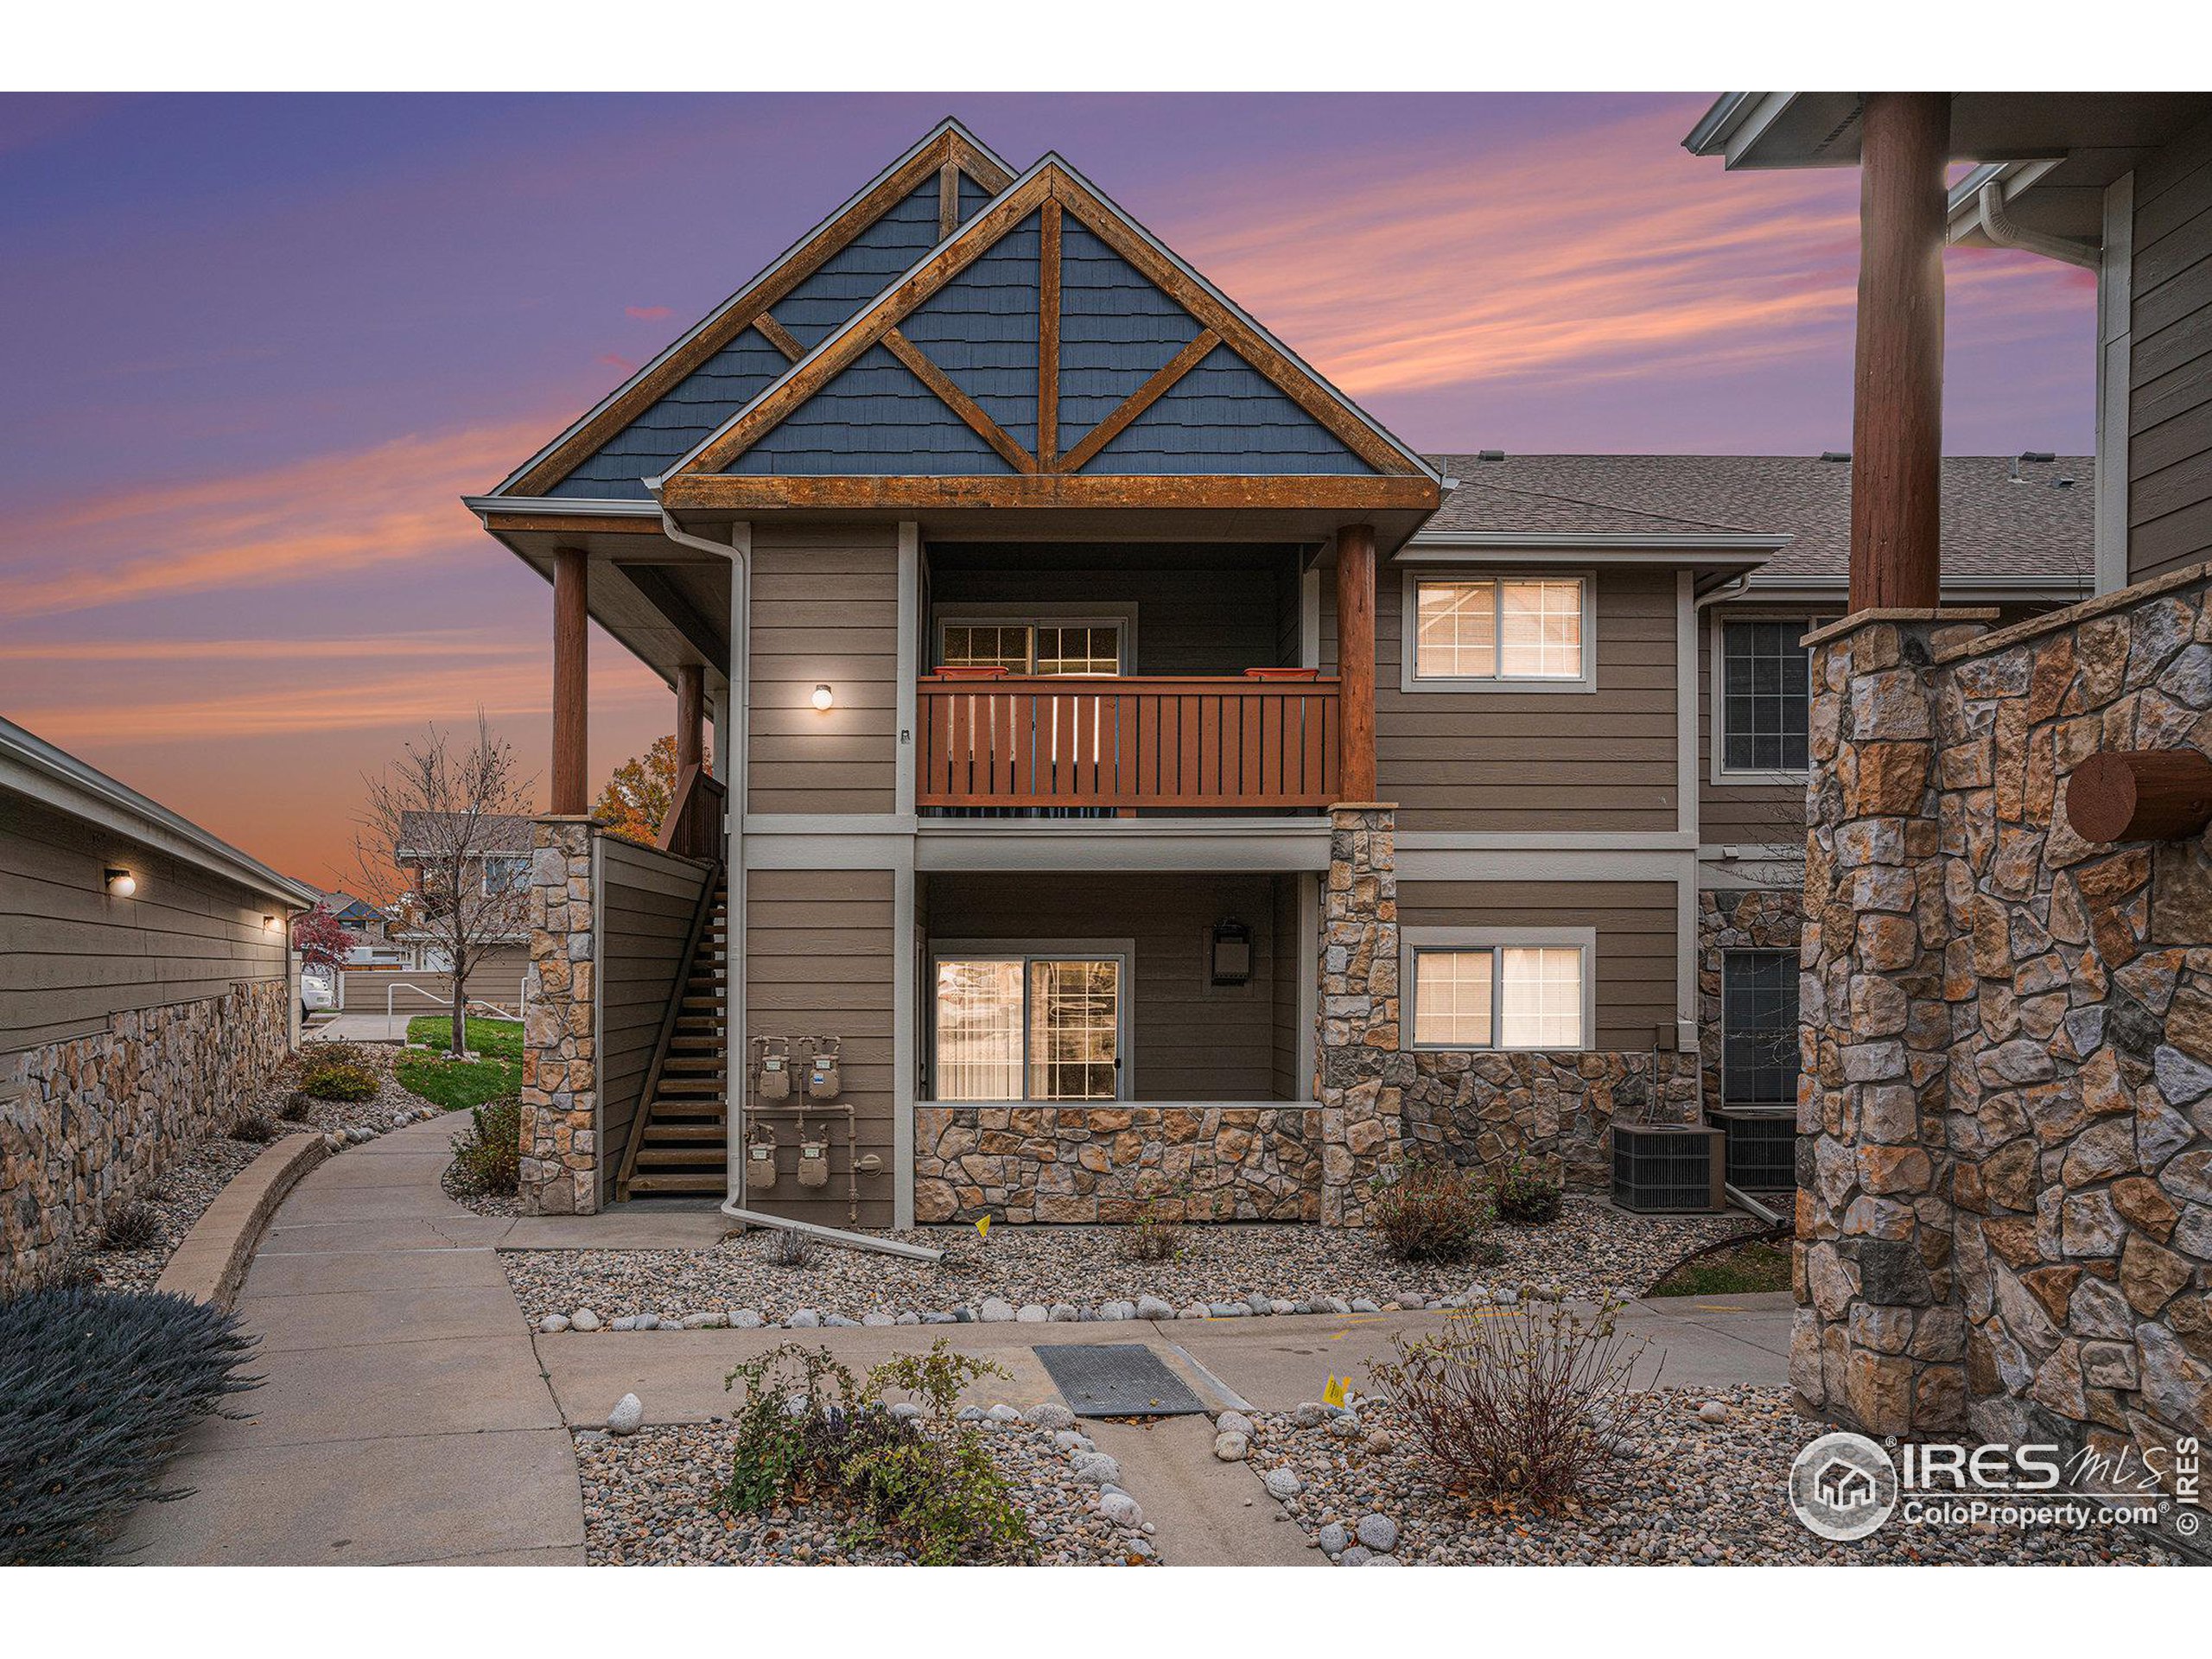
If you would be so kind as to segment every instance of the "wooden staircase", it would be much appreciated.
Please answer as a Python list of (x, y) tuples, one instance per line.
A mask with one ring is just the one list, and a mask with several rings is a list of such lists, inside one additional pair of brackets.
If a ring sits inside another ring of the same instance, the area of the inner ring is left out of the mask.
[(728, 894), (726, 876), (717, 871), (702, 901), (670, 1013), (646, 1078), (644, 1096), (615, 1190), (617, 1198), (673, 1195), (721, 1197), (726, 1192), (726, 964)]

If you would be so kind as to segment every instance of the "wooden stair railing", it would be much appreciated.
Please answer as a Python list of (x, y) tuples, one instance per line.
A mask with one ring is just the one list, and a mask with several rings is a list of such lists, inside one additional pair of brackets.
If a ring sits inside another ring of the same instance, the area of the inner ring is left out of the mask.
[[(665, 1182), (638, 1173), (640, 1157), (654, 1131), (653, 1116), (662, 1103), (663, 1081), (701, 969), (701, 957), (718, 912), (727, 912), (727, 884), (719, 865), (703, 884), (645, 1080), (615, 1184), (616, 1199), (626, 1200), (641, 1180), (651, 1189), (671, 1190)], [(727, 995), (727, 915), (722, 923), (721, 955), (725, 964), (723, 984), (714, 992), (716, 1006), (706, 1015), (710, 1025), (719, 1029), (718, 1045), (723, 1065), (728, 1065)], [(697, 1141), (700, 1136), (664, 1124), (670, 1139)]]
[(717, 860), (721, 856), (727, 785), (696, 764), (684, 767), (656, 843), (660, 850), (687, 857)]

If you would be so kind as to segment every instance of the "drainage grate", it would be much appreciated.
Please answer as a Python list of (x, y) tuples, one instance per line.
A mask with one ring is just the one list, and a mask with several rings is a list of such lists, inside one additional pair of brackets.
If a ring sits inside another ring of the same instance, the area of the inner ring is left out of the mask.
[(1202, 1414), (1205, 1408), (1184, 1382), (1166, 1368), (1154, 1351), (1144, 1344), (1039, 1344), (1033, 1351), (1073, 1412), (1079, 1417), (1159, 1416)]

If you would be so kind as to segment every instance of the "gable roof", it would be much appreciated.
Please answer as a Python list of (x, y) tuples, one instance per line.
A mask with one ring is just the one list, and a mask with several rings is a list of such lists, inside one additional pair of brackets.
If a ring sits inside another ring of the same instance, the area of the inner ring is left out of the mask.
[[(1447, 541), (1474, 536), (1760, 535), (1787, 535), (1789, 543), (1756, 571), (1757, 586), (1841, 582), (1847, 576), (1853, 468), (1849, 462), (1791, 455), (1446, 455), (1431, 459), (1459, 483), (1415, 540)], [(2086, 594), (2094, 588), (2094, 457), (2064, 455), (2046, 462), (1995, 456), (1951, 456), (1942, 464), (1942, 567), (1946, 582), (2073, 588)]]
[[(667, 507), (770, 506), (838, 500), (872, 507), (963, 496), (980, 505), (1157, 504), (1247, 505), (1270, 499), (1262, 480), (1295, 480), (1306, 499), (1426, 508), (1441, 494), (1435, 472), (1058, 158), (1049, 155), (652, 484)], [(798, 488), (792, 480), (850, 480), (848, 489)]]
[[(534, 820), (520, 815), (480, 814), (469, 839), (468, 857), (531, 853), (533, 849)], [(402, 812), (396, 850), (402, 859), (421, 855), (438, 823), (463, 821), (468, 814), (410, 810)], [(451, 854), (449, 842), (440, 850)]]
[(779, 377), (881, 289), (974, 214), (1013, 177), (1012, 170), (955, 120), (942, 122), (758, 275), (490, 493), (493, 497), (647, 501), (644, 479), (660, 473)]

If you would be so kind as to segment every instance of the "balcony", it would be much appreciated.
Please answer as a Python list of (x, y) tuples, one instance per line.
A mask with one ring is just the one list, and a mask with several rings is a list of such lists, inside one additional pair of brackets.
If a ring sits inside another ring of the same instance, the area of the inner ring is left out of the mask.
[(1334, 677), (975, 676), (957, 671), (925, 677), (918, 683), (917, 806), (940, 809), (1105, 809), (1132, 816), (1142, 809), (1294, 810), (1323, 808), (1339, 797), (1340, 690)]

